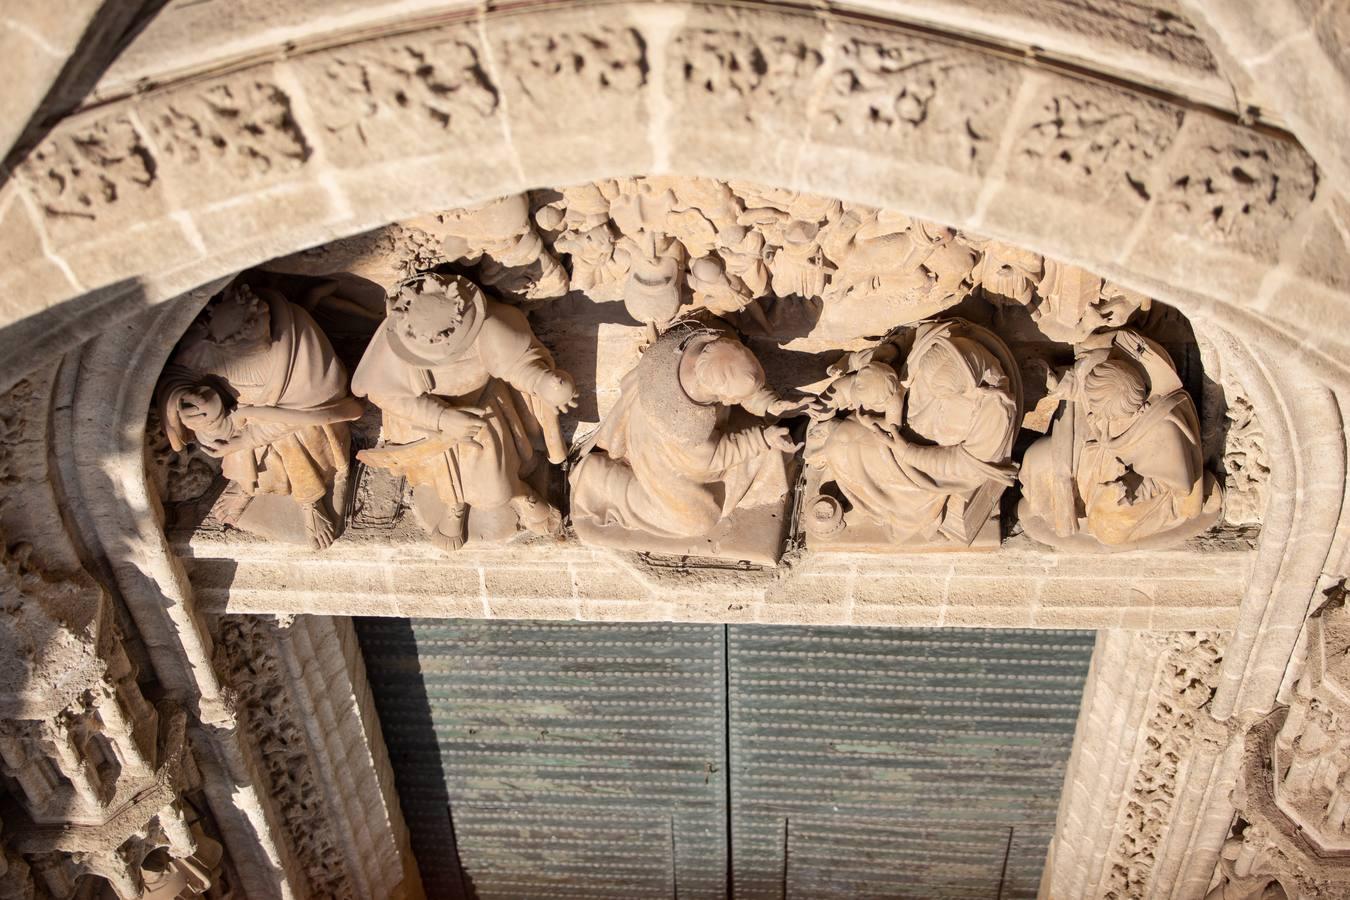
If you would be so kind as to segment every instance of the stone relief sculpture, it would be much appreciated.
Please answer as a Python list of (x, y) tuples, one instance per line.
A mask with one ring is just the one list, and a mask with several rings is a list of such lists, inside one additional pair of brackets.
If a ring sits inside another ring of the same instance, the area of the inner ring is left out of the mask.
[(968, 293), (970, 274), (977, 255), (951, 230), (890, 211), (862, 211), (849, 207), (823, 240), (825, 252), (839, 263), (822, 295), (825, 307), (818, 327), (840, 340), (884, 333), (894, 327), (927, 318), (953, 306)]
[(1342, 590), (1338, 591), (1307, 619), (1308, 655), (1301, 676), (1294, 686), (1287, 716), (1277, 732), (1271, 751), (1274, 803), (1300, 831), (1326, 852), (1350, 852), (1350, 639), (1347, 627), (1350, 623)]
[(1019, 371), (1007, 346), (989, 330), (960, 319), (922, 324), (909, 336), (907, 353), (896, 339), (845, 356), (829, 369), (832, 379), (812, 411), (814, 423), (808, 434), (805, 459), (809, 468), (804, 524), (812, 544), (850, 549), (912, 544), (998, 545), (999, 497), (1016, 480), (1010, 452), (1019, 429), (1022, 395)]
[[(255, 290), (238, 280), (205, 307), (181, 341), (157, 388), (157, 403), (171, 448), (177, 451), (193, 440), (209, 455), (221, 459), (228, 486), (217, 503), (216, 513), (223, 523), (275, 537), (305, 539), (318, 550), (329, 546), (337, 535), (347, 482), (350, 437), (347, 423), (359, 417), (364, 406), (349, 393), (347, 373), (328, 340), (308, 313), (272, 289)], [(291, 514), (280, 498), (294, 502), (299, 515)]]
[(46, 891), (38, 896), (74, 896), (77, 885), (89, 874), (105, 879), (120, 900), (140, 900), (158, 882), (156, 867), (179, 868), (195, 857), (195, 883), (208, 888), (220, 861), (219, 845), (201, 831), (180, 795), (200, 787), (200, 776), (187, 746), (187, 711), (168, 698), (153, 704), (143, 693), (110, 595), (83, 571), (66, 574), (49, 573), (26, 542), (9, 545), (0, 533), (0, 608), (5, 615), (0, 644), (0, 770), (12, 786), (3, 821), (7, 846), (21, 855), (0, 868), (0, 892), (7, 896), (33, 896), (34, 882)]
[(531, 217), (529, 199), (526, 194), (516, 194), (469, 208), (445, 212), (433, 217), (434, 221), (422, 225), (442, 239), (441, 252), (444, 258), (477, 265), (477, 276), (482, 283), (529, 300), (538, 300), (560, 297), (569, 291), (569, 277), (552, 250), (546, 247)]
[(1020, 474), (1024, 495), (1018, 514), (1025, 531), (1037, 540), (1057, 547), (1119, 550), (1170, 545), (1211, 527), (1221, 512), (1222, 492), (1214, 477), (1203, 469), (1198, 414), (1168, 355), (1160, 346), (1134, 331), (1122, 330), (1095, 335), (1079, 347), (1074, 367), (1060, 374), (1051, 396), (1062, 401), (1047, 436), (1036, 441), (1025, 453)]
[[(700, 467), (681, 462), (692, 486), (688, 521), (626, 454), (644, 442), (628, 435), (655, 395), (712, 407), (723, 433), (738, 440), (785, 410), (732, 394), (695, 397), (645, 374), (669, 362), (667, 331), (735, 329), (757, 348), (740, 360), (749, 398), (764, 384), (759, 360), (816, 399), (806, 443), (802, 520), (808, 545), (875, 550), (997, 546), (999, 501), (1021, 466), (1021, 526), (1034, 539), (1063, 548), (1115, 550), (1172, 545), (1213, 525), (1224, 493), (1202, 466), (1224, 434), (1208, 401), (1205, 428), (1168, 352), (1189, 353), (1195, 338), (1175, 315), (1150, 314), (1152, 300), (1083, 270), (1020, 248), (884, 210), (747, 182), (665, 176), (615, 179), (519, 195), (427, 216), (268, 264), (270, 272), (325, 281), (303, 295), (309, 301), (351, 273), (323, 268), (325, 258), (395, 281), (411, 267), (474, 268), (475, 276), (414, 276), (404, 282), (359, 367), (355, 392), (382, 407), (382, 445), (362, 452), (362, 460), (412, 482), (416, 513), (444, 550), (530, 531), (557, 534), (562, 514), (548, 502), (547, 465), (565, 459), (564, 434), (600, 426), (572, 474), (572, 517), (586, 541), (633, 547), (646, 541), (692, 555), (775, 557), (765, 545), (739, 550), (719, 537), (739, 510), (777, 508), (752, 490), (749, 505), (718, 494), (717, 516), (708, 514), (707, 491), (722, 491), (721, 458)], [(274, 501), (266, 474), (283, 471), (285, 443), (234, 457), (231, 391), (217, 404), (204, 374), (178, 376), (175, 395), (163, 392), (166, 430), (226, 457), (232, 485), (221, 506)], [(1224, 455), (1230, 483), (1252, 484), (1227, 524), (1259, 525), (1263, 463), (1259, 422), (1241, 405), (1240, 385), (1216, 387), (1231, 400), (1228, 443), (1253, 450)], [(186, 350), (248, 343), (226, 334), (247, 316), (213, 309), (205, 313), (174, 364), (189, 363)], [(340, 456), (309, 449), (316, 478), (301, 467), (284, 480), (303, 505), (320, 479), (342, 486)], [(165, 497), (194, 496), (215, 470), (177, 458)], [(595, 487), (603, 459), (633, 475), (632, 503)], [(336, 395), (250, 401), (281, 410), (323, 410)], [(586, 381), (582, 398), (535, 336), (535, 328)], [(305, 514), (317, 546), (332, 538), (320, 502)], [(638, 327), (587, 311), (590, 303), (623, 303)], [(1021, 428), (1048, 434), (1017, 460), (1013, 449)], [(676, 432), (669, 440), (714, 447), (713, 434)], [(393, 501), (362, 523), (393, 522), (400, 507)], [(1060, 373), (1067, 343), (1078, 361)], [(567, 293), (560, 304), (530, 302)], [(260, 303), (289, 302), (265, 291)]]
[(768, 389), (761, 364), (744, 344), (724, 331), (688, 321), (676, 324), (645, 350), (637, 366), (623, 378), (620, 401), (578, 449), (578, 460), (570, 474), (572, 519), (579, 537), (586, 543), (649, 551), (774, 562), (780, 549), (790, 456), (797, 448), (786, 427), (767, 420), (800, 410)]
[(387, 318), (367, 348), (353, 378), (353, 391), (378, 406), (384, 415), (380, 446), (360, 452), (360, 460), (407, 478), (415, 488), (415, 511), (437, 546), (446, 551), (459, 550), (470, 537), (496, 541), (516, 533), (517, 525), (537, 534), (558, 534), (561, 516), (542, 494), (543, 485), (528, 480), (546, 474), (543, 459), (559, 464), (566, 456), (557, 415), (575, 406), (576, 392), (571, 376), (557, 368), (519, 310), (487, 299), (480, 288), (462, 276), (429, 274), (403, 285), (389, 303)]

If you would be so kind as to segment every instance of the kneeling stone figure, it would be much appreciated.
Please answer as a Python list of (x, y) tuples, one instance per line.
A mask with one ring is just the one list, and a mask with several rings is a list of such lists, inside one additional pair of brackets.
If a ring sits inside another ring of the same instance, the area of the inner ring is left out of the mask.
[(1028, 535), (1051, 546), (1119, 550), (1167, 547), (1207, 530), (1221, 514), (1222, 490), (1214, 475), (1204, 470), (1198, 413), (1168, 354), (1158, 345), (1130, 329), (1093, 335), (1079, 347), (1075, 365), (1060, 377), (1053, 393), (1062, 401), (1049, 433), (1027, 448), (1020, 474), (1024, 495), (1019, 507), (1019, 518)]
[(339, 517), (330, 507), (330, 494), (339, 504), (347, 476), (350, 441), (348, 422), (361, 416), (363, 405), (349, 394), (347, 372), (313, 318), (275, 290), (262, 289), (256, 292), (243, 282), (234, 283), (208, 305), (189, 328), (158, 385), (157, 400), (171, 447), (177, 452), (194, 439), (206, 453), (220, 459), (228, 485), (215, 510), (226, 525), (246, 527), (240, 520), (262, 494), (289, 498), (298, 506), (301, 525), (313, 548), (326, 549), (338, 535)]
[(622, 379), (620, 400), (581, 448), (580, 460), (570, 474), (573, 521), (622, 528), (630, 537), (620, 542), (640, 550), (653, 538), (685, 539), (706, 536), (736, 509), (761, 506), (783, 500), (788, 489), (784, 454), (797, 450), (785, 426), (754, 423), (733, 424), (731, 415), (742, 410), (754, 417), (777, 416), (798, 409), (766, 388), (763, 368), (750, 350), (733, 337), (714, 329), (679, 322), (645, 350), (637, 366)]
[(431, 487), (440, 501), (437, 518), (422, 517), (436, 546), (452, 552), (465, 544), (470, 509), (492, 510), (510, 504), (521, 527), (539, 534), (559, 533), (561, 514), (524, 480), (538, 467), (545, 446), (549, 461), (559, 463), (566, 457), (557, 414), (576, 405), (576, 391), (571, 376), (556, 367), (549, 352), (535, 337), (522, 311), (487, 299), (477, 285), (462, 277), (427, 274), (405, 285), (388, 304), (388, 316), (367, 349), (353, 377), (353, 392), (369, 399), (383, 411), (382, 445), (359, 453), (360, 460), (407, 478), (412, 485)]

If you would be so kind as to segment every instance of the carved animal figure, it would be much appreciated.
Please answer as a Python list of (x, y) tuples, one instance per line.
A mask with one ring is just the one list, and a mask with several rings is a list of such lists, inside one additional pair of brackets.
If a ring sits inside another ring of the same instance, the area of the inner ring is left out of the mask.
[(571, 375), (555, 367), (552, 356), (533, 334), (523, 312), (487, 299), (479, 287), (461, 276), (425, 275), (404, 286), (388, 305), (388, 316), (362, 357), (353, 380), (353, 392), (370, 399), (384, 412), (381, 446), (358, 455), (363, 461), (406, 477), (414, 485), (432, 486), (445, 508), (438, 521), (425, 522), (437, 547), (453, 552), (464, 545), (469, 508), (495, 509), (510, 503), (523, 527), (544, 535), (558, 532), (561, 514), (523, 480), (539, 465), (543, 446), (550, 461), (560, 463), (565, 456), (557, 413), (575, 407), (576, 392)]
[(176, 452), (195, 439), (205, 452), (222, 460), (222, 471), (230, 483), (216, 510), (225, 523), (234, 525), (257, 494), (289, 495), (300, 506), (303, 524), (313, 546), (323, 550), (337, 535), (337, 521), (323, 501), (336, 484), (346, 480), (350, 442), (347, 422), (360, 416), (363, 406), (349, 393), (347, 373), (326, 337), (309, 314), (274, 290), (255, 291), (238, 281), (208, 305), (187, 332), (158, 385), (158, 401), (169, 442)]

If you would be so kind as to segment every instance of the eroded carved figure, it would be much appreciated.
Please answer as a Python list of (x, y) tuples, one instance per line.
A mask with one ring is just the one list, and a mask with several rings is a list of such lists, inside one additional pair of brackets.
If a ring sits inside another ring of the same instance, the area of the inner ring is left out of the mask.
[[(537, 534), (557, 534), (561, 515), (527, 479), (539, 471), (544, 458), (559, 464), (566, 456), (557, 414), (575, 406), (576, 392), (571, 376), (556, 367), (548, 350), (538, 341), (521, 311), (487, 299), (479, 287), (461, 276), (428, 274), (403, 285), (388, 305), (388, 316), (369, 345), (353, 377), (353, 390), (383, 410), (381, 446), (360, 452), (360, 460), (407, 478), (416, 488), (417, 513), (437, 546), (449, 552), (461, 548), (469, 536), (470, 510), (487, 513), (509, 507), (515, 514), (508, 531), (514, 533), (516, 523)], [(485, 530), (476, 535), (491, 540)]]
[(176, 452), (193, 440), (208, 454), (222, 460), (222, 471), (229, 483), (215, 510), (225, 524), (276, 534), (285, 528), (275, 520), (285, 515), (275, 504), (249, 510), (259, 497), (288, 497), (297, 504), (303, 531), (314, 548), (326, 548), (337, 536), (351, 446), (347, 422), (360, 417), (363, 407), (349, 392), (347, 372), (322, 331), (307, 312), (272, 289), (255, 290), (239, 280), (210, 302), (189, 328), (159, 382), (157, 400), (169, 442)]
[(1231, 837), (1224, 844), (1220, 854), (1217, 883), (1206, 893), (1205, 900), (1288, 900), (1289, 895), (1276, 876), (1271, 872), (1256, 833), (1260, 829), (1249, 824), (1241, 837)]
[[(893, 339), (874, 348), (846, 355), (829, 369), (832, 379), (811, 414), (815, 421), (807, 436), (806, 461), (818, 474), (807, 481), (806, 530), (818, 542), (861, 544), (950, 542), (970, 546), (981, 533), (992, 546), (998, 544), (998, 499), (1016, 477), (1010, 454), (1019, 428), (1022, 394), (1019, 371), (1007, 346), (992, 332), (961, 319), (922, 324), (907, 337), (908, 353)], [(849, 505), (846, 512), (832, 485)]]
[(619, 401), (581, 447), (579, 461), (570, 474), (572, 517), (583, 540), (638, 549), (663, 550), (677, 542), (708, 537), (739, 510), (766, 507), (781, 508), (788, 489), (786, 455), (797, 449), (786, 427), (765, 420), (798, 410), (797, 406), (781, 399), (766, 386), (763, 368), (749, 349), (729, 333), (694, 323), (677, 323), (644, 351), (638, 365), (624, 377)]
[(1221, 512), (1222, 492), (1214, 476), (1204, 470), (1197, 410), (1164, 349), (1135, 331), (1123, 330), (1094, 335), (1079, 347), (1075, 366), (1060, 374), (1051, 394), (1062, 402), (1048, 434), (1027, 448), (1020, 474), (1024, 495), (1018, 514), (1025, 531), (1039, 541), (1061, 547), (1125, 549), (1165, 546), (1192, 536), (1212, 526)]
[(436, 223), (422, 222), (429, 230), (442, 238), (441, 253), (448, 259), (478, 264), (478, 277), (483, 283), (531, 300), (554, 298), (566, 294), (569, 288), (569, 276), (552, 251), (545, 246), (531, 216), (528, 194), (515, 194), (468, 208), (446, 212), (434, 217)]
[(1303, 670), (1292, 691), (1288, 713), (1270, 750), (1275, 804), (1296, 826), (1300, 832), (1326, 852), (1350, 852), (1350, 613), (1346, 609), (1343, 589), (1337, 589), (1307, 620), (1307, 655)]

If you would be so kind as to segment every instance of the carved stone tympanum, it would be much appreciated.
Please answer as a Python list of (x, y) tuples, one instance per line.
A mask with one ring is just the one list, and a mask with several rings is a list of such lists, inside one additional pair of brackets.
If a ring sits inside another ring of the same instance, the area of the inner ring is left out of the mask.
[[(222, 522), (275, 537), (303, 537), (320, 550), (336, 538), (347, 480), (350, 440), (347, 423), (361, 416), (362, 404), (349, 393), (347, 373), (326, 337), (309, 314), (274, 290), (255, 290), (238, 281), (209, 303), (184, 336), (157, 388), (158, 405), (170, 444), (176, 452), (193, 440), (209, 455), (220, 458), (228, 486), (216, 506)], [(283, 501), (294, 501), (298, 515)]]
[(1018, 511), (1023, 528), (1035, 539), (1059, 547), (1121, 550), (1168, 545), (1205, 531), (1220, 517), (1222, 492), (1214, 476), (1204, 470), (1198, 417), (1193, 400), (1183, 387), (1171, 360), (1161, 346), (1131, 330), (1099, 333), (1080, 346), (1074, 367), (1060, 374), (1052, 393), (1062, 402), (1048, 434), (1027, 449), (1020, 474), (1024, 495)]
[(405, 477), (415, 488), (415, 511), (437, 546), (447, 551), (458, 550), (470, 537), (495, 541), (515, 534), (518, 525), (538, 534), (557, 534), (562, 521), (558, 512), (541, 494), (546, 485), (530, 483), (531, 476), (546, 476), (542, 458), (559, 464), (566, 456), (557, 414), (574, 406), (576, 393), (571, 376), (557, 368), (519, 310), (487, 299), (479, 287), (463, 277), (429, 274), (403, 285), (388, 304), (388, 316), (368, 347), (354, 375), (353, 388), (357, 395), (369, 398), (384, 413), (380, 446), (359, 453), (361, 461)]
[(629, 549), (775, 563), (784, 530), (783, 512), (788, 488), (787, 463), (796, 446), (785, 427), (765, 420), (797, 409), (765, 386), (765, 372), (751, 351), (727, 332), (691, 323), (678, 323), (645, 350), (637, 366), (623, 378), (620, 401), (580, 447), (580, 459), (570, 474), (572, 519), (580, 538), (588, 543)]
[(804, 525), (813, 545), (858, 548), (900, 544), (969, 546), (979, 538), (981, 546), (997, 547), (999, 498), (1016, 477), (1010, 454), (1019, 427), (1022, 396), (1020, 373), (1007, 346), (992, 332), (960, 319), (923, 324), (901, 339), (889, 340), (874, 348), (847, 354), (829, 370), (834, 377), (821, 395), (807, 442), (806, 461), (813, 471), (808, 475)]
[[(1223, 493), (1203, 461), (1219, 462), (1244, 495), (1229, 523), (1259, 524), (1264, 472), (1259, 425), (1229, 381), (1204, 396), (1204, 422), (1190, 393), (1202, 387), (1195, 334), (1176, 311), (1078, 266), (891, 210), (742, 181), (680, 176), (619, 177), (500, 198), (471, 207), (430, 214), (268, 265), (270, 284), (323, 277), (323, 291), (371, 288), (394, 297), (358, 368), (352, 389), (381, 407), (382, 443), (361, 453), (363, 461), (412, 483), (414, 511), (442, 548), (505, 540), (526, 531), (557, 534), (568, 515), (582, 540), (616, 547), (772, 563), (781, 551), (782, 507), (791, 505), (808, 545), (825, 550), (911, 551), (998, 547), (1003, 490), (1021, 478), (1020, 526), (1032, 538), (1058, 547), (1101, 551), (1170, 546), (1215, 524)], [(766, 484), (769, 449), (762, 428), (794, 445), (762, 418), (790, 407), (762, 397), (765, 366), (780, 383), (814, 395), (800, 496)], [(191, 432), (220, 454), (231, 401), (214, 405), (205, 375), (183, 381), (169, 435)], [(204, 313), (184, 347), (234, 360), (248, 337), (238, 289)], [(370, 332), (374, 302), (319, 316), (344, 349)], [(565, 440), (592, 429), (562, 499), (541, 460), (565, 461)], [(388, 501), (384, 522), (397, 523), (402, 491), (388, 478), (373, 493)], [(248, 455), (229, 457), (226, 475), (249, 485)], [(1221, 457), (1223, 399), (1230, 398), (1229, 452)], [(258, 495), (277, 471), (258, 453)], [(724, 364), (694, 370), (706, 342)], [(709, 371), (728, 384), (703, 391), (698, 378)], [(277, 398), (273, 405), (288, 412), (312, 401)], [(226, 373), (242, 385), (259, 361)], [(311, 452), (320, 473), (342, 468)], [(214, 473), (198, 459), (198, 482)], [(1184, 383), (1169, 354), (1186, 363)], [(582, 377), (580, 396), (565, 368)]]

